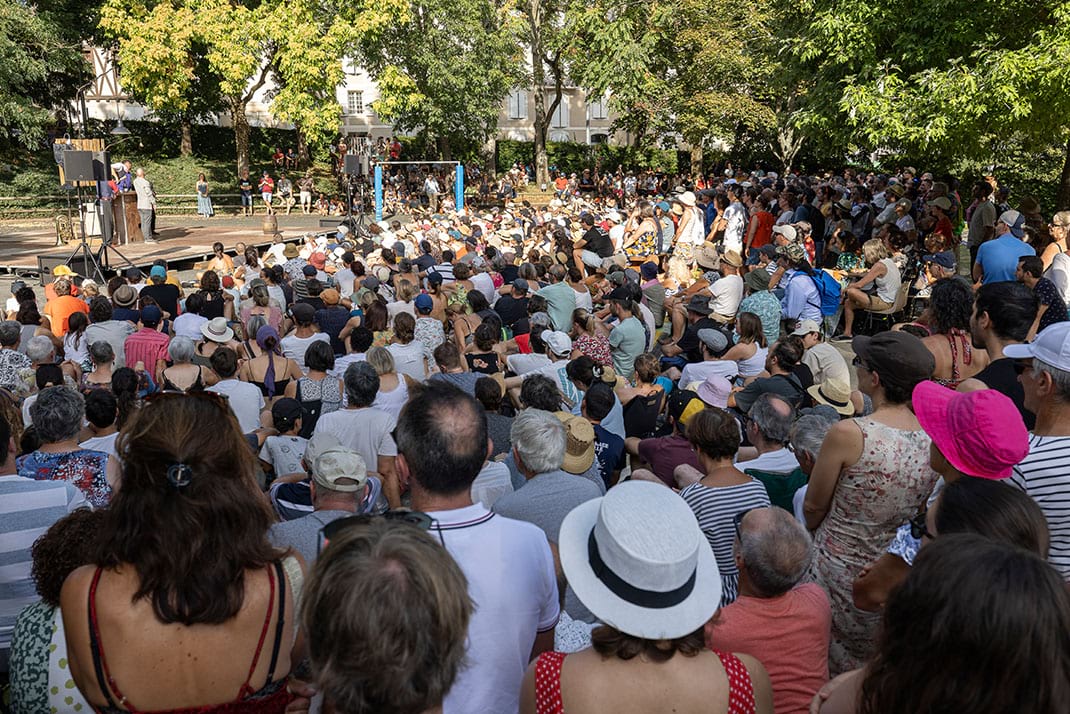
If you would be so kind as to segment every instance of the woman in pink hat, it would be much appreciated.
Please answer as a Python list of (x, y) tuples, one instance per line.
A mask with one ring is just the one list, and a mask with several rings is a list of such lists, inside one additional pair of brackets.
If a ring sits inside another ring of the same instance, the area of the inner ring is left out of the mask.
[[(932, 523), (933, 505), (945, 484), (952, 484), (965, 478), (999, 480), (1009, 478), (1013, 469), (1029, 452), (1028, 432), (1013, 401), (995, 389), (960, 393), (926, 380), (913, 389), (912, 401), (919, 423), (931, 439), (930, 465), (941, 477), (929, 500), (928, 525), (925, 511), (899, 528), (892, 543), (879, 559), (863, 568), (853, 587), (855, 605), (861, 609), (872, 611), (880, 609), (893, 589), (906, 578), (923, 538), (936, 532), (927, 526)], [(1044, 554), (1047, 549), (1045, 536)]]

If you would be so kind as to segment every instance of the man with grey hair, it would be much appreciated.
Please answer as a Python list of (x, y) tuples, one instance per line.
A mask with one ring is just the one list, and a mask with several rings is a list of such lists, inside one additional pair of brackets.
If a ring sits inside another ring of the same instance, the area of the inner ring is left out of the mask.
[(32, 375), (33, 369), (31, 359), (18, 350), (21, 338), (21, 324), (13, 320), (0, 321), (0, 387), (16, 393), (25, 392), (27, 381), (27, 375)]
[(815, 414), (808, 414), (799, 418), (792, 427), (789, 438), (790, 443), (799, 462), (799, 469), (779, 479), (766, 483), (771, 502), (795, 514), (800, 523), (805, 523), (803, 508), (809, 477), (812, 472), (822, 445), (828, 432), (838, 419)]
[(758, 396), (749, 410), (745, 419), (746, 434), (756, 453), (756, 457), (736, 464), (749, 473), (751, 470), (768, 474), (787, 474), (795, 470), (799, 465), (797, 458), (786, 446), (794, 415), (794, 408), (783, 399), (771, 393), (766, 393)]
[(136, 168), (136, 178), (131, 182), (137, 196), (137, 208), (140, 218), (141, 229), (146, 243), (155, 243), (154, 239), (157, 234), (155, 222), (156, 197), (154, 189), (151, 183), (145, 176), (145, 168)]
[(829, 679), (828, 664), (831, 612), (828, 596), (820, 586), (811, 582), (799, 584), (813, 558), (813, 543), (806, 528), (783, 509), (770, 506), (744, 511), (736, 516), (735, 560), (739, 570), (739, 596), (733, 603), (721, 609), (717, 617), (706, 626), (706, 645), (714, 650), (745, 652), (759, 659), (766, 668), (772, 685), (775, 712), (806, 712), (815, 693)]
[[(561, 524), (567, 514), (578, 505), (603, 496), (598, 486), (583, 477), (568, 473), (562, 469), (567, 447), (567, 436), (565, 426), (553, 413), (538, 409), (527, 409), (520, 412), (513, 422), (510, 433), (513, 458), (517, 468), (526, 480), (522, 488), (502, 496), (493, 505), (494, 512), (507, 517), (531, 523), (539, 527), (551, 543), (557, 544)], [(565, 609), (575, 619), (590, 620), (590, 613), (570, 591), (566, 594)]]
[(310, 489), (313, 512), (300, 518), (275, 524), (268, 531), (269, 540), (278, 548), (292, 547), (303, 556), (307, 564), (311, 565), (318, 555), (320, 530), (329, 523), (359, 512), (370, 487), (369, 478), (365, 462), (357, 453), (338, 445), (332, 445), (312, 455)]
[(367, 465), (375, 464), (374, 471), (382, 482), (384, 494), (391, 508), (401, 507), (400, 488), (396, 471), (397, 448), (392, 435), (397, 420), (389, 413), (372, 406), (380, 387), (380, 378), (374, 368), (366, 362), (355, 362), (348, 366), (344, 374), (344, 385), (348, 404), (346, 408), (320, 416), (313, 434), (327, 433), (336, 437), (341, 445), (359, 454)]

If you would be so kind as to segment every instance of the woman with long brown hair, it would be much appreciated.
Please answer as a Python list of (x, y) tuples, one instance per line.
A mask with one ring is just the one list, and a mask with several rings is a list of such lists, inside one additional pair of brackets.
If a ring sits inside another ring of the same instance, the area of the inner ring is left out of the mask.
[(124, 466), (122, 490), (112, 499), (101, 529), (94, 564), (74, 570), (63, 586), (61, 601), (72, 677), (88, 701), (99, 711), (170, 711), (282, 713), (290, 699), (284, 682), (293, 662), (302, 656), (293, 610), (305, 571), (300, 557), (272, 548), (265, 534), (275, 518), (255, 482), (255, 458), (225, 400), (208, 392), (195, 395), (162, 394), (144, 405), (125, 428), (116, 443)]

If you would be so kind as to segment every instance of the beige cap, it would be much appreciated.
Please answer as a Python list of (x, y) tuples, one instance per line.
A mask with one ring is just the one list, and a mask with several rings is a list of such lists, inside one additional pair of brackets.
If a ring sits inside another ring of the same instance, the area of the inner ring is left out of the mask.
[(355, 492), (363, 489), (368, 479), (367, 468), (363, 458), (359, 454), (343, 447), (334, 447), (319, 453), (314, 460), (312, 466), (312, 476), (316, 485), (335, 492)]

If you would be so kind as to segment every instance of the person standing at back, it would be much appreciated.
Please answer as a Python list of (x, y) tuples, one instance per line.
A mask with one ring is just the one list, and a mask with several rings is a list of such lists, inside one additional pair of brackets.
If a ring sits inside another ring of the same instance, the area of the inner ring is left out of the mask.
[(521, 680), (530, 660), (553, 647), (553, 632), (560, 610), (553, 558), (545, 535), (537, 526), (496, 515), (471, 499), (470, 488), (492, 449), (482, 409), (475, 399), (449, 385), (430, 382), (415, 394), (400, 414), (396, 427), (398, 477), (412, 488), (412, 507), (432, 516), (431, 534), (443, 543), (468, 580), (468, 592), (476, 608), (468, 628), (467, 668), (460, 674), (443, 702), (443, 714), (506, 714), (518, 712)]
[(1022, 241), (1024, 218), (1019, 212), (1012, 209), (1005, 211), (999, 216), (995, 228), (995, 238), (978, 247), (976, 260), (972, 269), (973, 282), (986, 285), (995, 282), (1014, 281), (1019, 258), (1036, 254), (1034, 248)]

